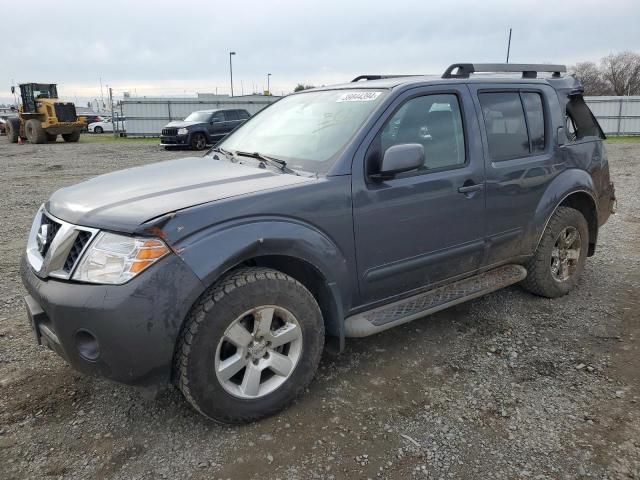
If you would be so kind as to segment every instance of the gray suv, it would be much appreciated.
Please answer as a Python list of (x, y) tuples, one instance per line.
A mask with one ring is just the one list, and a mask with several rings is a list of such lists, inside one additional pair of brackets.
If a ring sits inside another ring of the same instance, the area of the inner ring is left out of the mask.
[(601, 129), (583, 100), (581, 84), (561, 66), (454, 64), (440, 77), (363, 76), (347, 84), (320, 88), (291, 95), (262, 110), (204, 156), (163, 162), (108, 174), (56, 191), (35, 215), (22, 266), (28, 313), (38, 342), (57, 352), (78, 370), (133, 385), (154, 386), (174, 383), (197, 412), (225, 423), (248, 422), (274, 413), (288, 405), (311, 381), (323, 351), (341, 352), (347, 338), (371, 335), (517, 282), (534, 294), (552, 298), (568, 294), (580, 279), (587, 257), (595, 254), (599, 231), (616, 203)]

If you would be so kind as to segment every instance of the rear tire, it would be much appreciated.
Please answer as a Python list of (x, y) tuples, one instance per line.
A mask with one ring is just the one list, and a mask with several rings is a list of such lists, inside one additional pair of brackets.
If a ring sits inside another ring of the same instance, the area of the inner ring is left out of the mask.
[(66, 134), (62, 134), (62, 136), (65, 142), (77, 142), (80, 138), (81, 132), (79, 131), (78, 131)]
[(42, 144), (47, 142), (47, 135), (44, 129), (42, 128), (41, 121), (36, 119), (31, 119), (26, 121), (25, 126), (25, 133), (27, 138), (30, 143), (35, 144)]
[(583, 272), (588, 252), (589, 238), (589, 231), (587, 221), (579, 211), (568, 207), (559, 207), (549, 221), (534, 256), (525, 265), (528, 272), (527, 278), (520, 284), (527, 290), (537, 295), (550, 298), (556, 298), (567, 294), (575, 287)]
[(57, 138), (57, 135), (55, 134), (51, 134), (44, 132), (46, 133), (47, 141), (50, 142), (56, 142)]
[(15, 118), (8, 118), (6, 124), (6, 134), (8, 138), (11, 143), (17, 143), (19, 135), (20, 129), (20, 123), (19, 119)]
[(175, 367), (177, 384), (187, 401), (200, 413), (219, 422), (232, 424), (249, 422), (274, 414), (288, 406), (305, 388), (313, 378), (324, 347), (324, 324), (318, 304), (310, 292), (296, 280), (278, 271), (264, 268), (243, 268), (230, 273), (206, 291), (192, 309), (185, 322), (176, 350)]
[(197, 150), (202, 150), (207, 147), (206, 146), (207, 143), (205, 135), (202, 133), (194, 133), (191, 138), (190, 145), (192, 149)]

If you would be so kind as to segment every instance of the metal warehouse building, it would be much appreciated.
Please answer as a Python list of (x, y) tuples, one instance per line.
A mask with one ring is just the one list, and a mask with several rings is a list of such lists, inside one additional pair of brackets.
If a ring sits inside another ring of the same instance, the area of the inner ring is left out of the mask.
[(127, 136), (159, 136), (163, 127), (172, 120), (182, 120), (191, 113), (199, 110), (231, 108), (245, 109), (252, 115), (282, 97), (271, 96), (253, 95), (231, 97), (226, 95), (198, 94), (197, 98), (173, 98), (163, 97), (151, 98), (147, 97), (135, 98), (126, 98), (119, 102), (118, 113), (126, 119), (126, 126)]

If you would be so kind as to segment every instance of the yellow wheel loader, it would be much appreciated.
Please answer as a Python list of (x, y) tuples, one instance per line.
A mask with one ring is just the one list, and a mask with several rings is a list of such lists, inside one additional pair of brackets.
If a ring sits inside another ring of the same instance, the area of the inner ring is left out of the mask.
[[(83, 121), (77, 117), (75, 106), (72, 102), (62, 102), (58, 100), (57, 88), (56, 84), (27, 83), (19, 85), (22, 104), (19, 108), (19, 117), (11, 117), (7, 120), (6, 129), (10, 141), (14, 143), (18, 142), (18, 137), (26, 138), (30, 143), (37, 144), (56, 141), (57, 135), (61, 134), (65, 142), (77, 142), (80, 137), (80, 133), (84, 125)], [(12, 87), (12, 94), (16, 89)]]

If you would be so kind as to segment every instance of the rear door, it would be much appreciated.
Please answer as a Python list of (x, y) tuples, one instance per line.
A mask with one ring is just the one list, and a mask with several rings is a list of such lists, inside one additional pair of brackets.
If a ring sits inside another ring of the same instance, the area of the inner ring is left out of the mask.
[(239, 116), (237, 110), (224, 110), (225, 120), (225, 134), (230, 133), (239, 123)]
[[(352, 172), (354, 224), (359, 282), (363, 302), (369, 304), (431, 285), (479, 268), (483, 253), (484, 231), (484, 166), (475, 110), (466, 85), (447, 85), (446, 88), (426, 87), (411, 90), (400, 96), (378, 122), (373, 133), (375, 137), (360, 147)], [(425, 148), (425, 165), (417, 171), (401, 174), (390, 180), (375, 182), (368, 176), (376, 171), (384, 152), (390, 145), (418, 143)]]
[(554, 164), (554, 148), (553, 133), (560, 125), (553, 125), (551, 112), (559, 107), (554, 91), (550, 86), (517, 84), (495, 87), (476, 84), (470, 84), (483, 134), (486, 163), (487, 253), (484, 263), (490, 265), (502, 262), (526, 253), (527, 245), (526, 237), (532, 229), (535, 211), (549, 183), (561, 169), (561, 163)]

